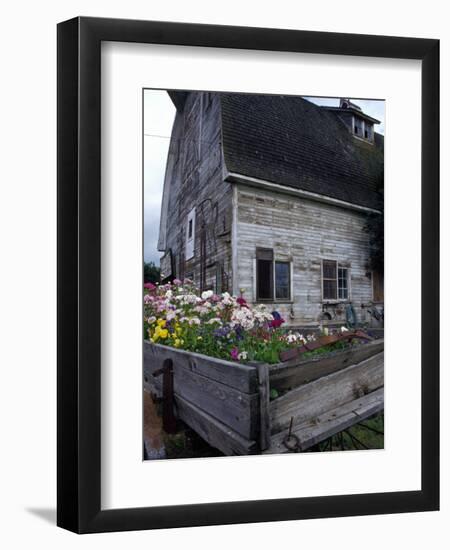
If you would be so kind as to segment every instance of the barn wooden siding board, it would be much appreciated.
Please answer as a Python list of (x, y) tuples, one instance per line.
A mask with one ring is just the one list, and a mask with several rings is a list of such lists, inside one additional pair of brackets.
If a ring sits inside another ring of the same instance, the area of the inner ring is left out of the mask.
[[(203, 287), (216, 289), (216, 276), (220, 278), (219, 290), (227, 290), (232, 280), (231, 241), (231, 210), (232, 189), (230, 184), (223, 179), (223, 161), (221, 137), (221, 111), (219, 95), (206, 92), (188, 92), (183, 110), (178, 112), (175, 119), (169, 153), (170, 162), (167, 166), (164, 188), (163, 201), (167, 201), (167, 216), (165, 216), (165, 227), (160, 228), (166, 237), (165, 243), (166, 249), (171, 249), (175, 258), (175, 275), (182, 279), (190, 274), (196, 283), (200, 283), (200, 243), (202, 223), (206, 224), (206, 277)], [(185, 245), (188, 213), (196, 207), (194, 254), (192, 259), (185, 261)]]
[(270, 413), (273, 434), (286, 429), (289, 425), (292, 417), (295, 425), (311, 420), (333, 408), (351, 401), (382, 387), (384, 383), (384, 351), (361, 362), (299, 387), (271, 402)]
[(359, 320), (364, 320), (366, 313), (359, 305), (368, 302), (372, 299), (372, 283), (370, 278), (366, 276), (368, 255), (368, 237), (364, 230), (366, 214), (303, 198), (284, 195), (271, 191), (238, 184), (237, 203), (237, 235), (238, 257), (237, 274), (239, 286), (246, 289), (245, 296), (256, 302), (254, 278), (256, 247), (273, 248), (275, 260), (293, 261), (293, 303), (273, 303), (268, 306), (276, 309), (289, 321), (292, 307), (296, 322), (317, 322), (322, 309), (321, 261), (325, 259), (336, 260), (344, 266), (350, 268), (350, 295)]

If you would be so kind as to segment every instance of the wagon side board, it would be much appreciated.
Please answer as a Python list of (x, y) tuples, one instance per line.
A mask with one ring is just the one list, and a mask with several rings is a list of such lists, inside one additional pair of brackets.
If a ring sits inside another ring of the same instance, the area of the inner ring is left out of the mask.
[(334, 408), (359, 398), (383, 386), (384, 382), (384, 351), (361, 362), (299, 387), (289, 392), (283, 396), (271, 402), (270, 409), (272, 432), (274, 434), (287, 429), (293, 418), (293, 424), (297, 425), (312, 419)]
[(384, 340), (380, 339), (360, 346), (346, 350), (341, 350), (322, 356), (302, 360), (300, 357), (290, 361), (270, 366), (269, 371), (271, 389), (280, 391), (294, 388), (298, 386), (315, 380), (319, 378), (333, 373), (351, 365), (361, 362), (366, 359), (383, 351), (384, 349)]
[[(384, 388), (382, 387), (360, 398), (339, 406), (308, 421), (294, 427), (291, 432), (297, 439), (297, 443), (299, 450), (305, 450), (350, 427), (383, 410), (384, 408)], [(284, 440), (286, 436), (286, 431), (282, 431), (272, 436), (270, 448), (265, 451), (266, 454), (276, 454), (289, 452), (287, 448), (284, 444)]]

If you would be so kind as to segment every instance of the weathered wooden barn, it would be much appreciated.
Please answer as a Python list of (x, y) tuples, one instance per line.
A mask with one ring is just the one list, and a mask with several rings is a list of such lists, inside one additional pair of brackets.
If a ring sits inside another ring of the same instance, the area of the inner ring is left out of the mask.
[(373, 130), (379, 121), (364, 113), (358, 106), (342, 98), (339, 107), (322, 107), (300, 97), (200, 92), (170, 92), (170, 96), (177, 110), (169, 149), (163, 193), (158, 249), (163, 252), (161, 263), (162, 278), (191, 278), (203, 289), (241, 294), (251, 303), (266, 303), (269, 308), (279, 311), (288, 323), (298, 325), (316, 324), (323, 318), (338, 322), (345, 319), (345, 304), (352, 304), (358, 320), (374, 322), (369, 304), (378, 304), (378, 312), (383, 308), (383, 274), (369, 269), (369, 238), (364, 229), (368, 214), (383, 214), (383, 137)]

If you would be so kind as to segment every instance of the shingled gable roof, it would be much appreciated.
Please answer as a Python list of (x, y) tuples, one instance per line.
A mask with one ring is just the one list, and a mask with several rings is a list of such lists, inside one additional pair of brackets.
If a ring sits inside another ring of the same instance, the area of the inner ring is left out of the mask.
[(375, 144), (370, 144), (354, 137), (334, 112), (320, 107), (300, 97), (288, 96), (233, 94), (221, 94), (223, 145), (226, 168), (231, 172), (318, 194), (374, 209), (381, 209), (383, 199), (378, 190), (383, 181), (383, 136), (375, 133)]

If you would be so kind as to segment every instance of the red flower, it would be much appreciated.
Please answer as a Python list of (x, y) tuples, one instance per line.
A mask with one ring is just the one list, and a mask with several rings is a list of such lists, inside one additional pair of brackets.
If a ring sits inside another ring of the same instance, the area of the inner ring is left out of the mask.
[(242, 297), (238, 297), (236, 301), (242, 307), (247, 307), (248, 309), (248, 305), (245, 299), (241, 296)]
[(274, 319), (270, 322), (270, 326), (273, 328), (279, 328), (284, 322), (285, 321), (281, 318), (279, 319)]

